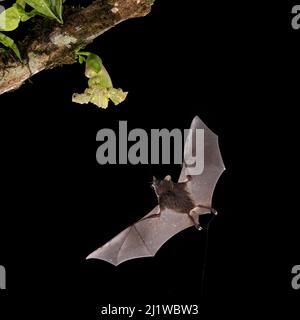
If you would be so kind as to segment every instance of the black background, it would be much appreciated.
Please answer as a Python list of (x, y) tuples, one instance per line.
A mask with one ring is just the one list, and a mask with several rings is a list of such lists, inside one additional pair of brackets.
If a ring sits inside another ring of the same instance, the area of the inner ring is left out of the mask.
[[(83, 91), (86, 82), (81, 65), (66, 66), (38, 74), (18, 90), (0, 97), (1, 145), (1, 250), (0, 263), (7, 268), (7, 291), (1, 294), (4, 302), (9, 302), (11, 317), (16, 313), (71, 318), (96, 319), (99, 307), (108, 304), (133, 305), (153, 303), (201, 304), (202, 315), (234, 316), (272, 314), (283, 310), (286, 314), (296, 307), (297, 292), (290, 287), (292, 265), (298, 264), (296, 212), (283, 194), (289, 187), (280, 187), (280, 178), (287, 173), (280, 168), (281, 150), (286, 150), (288, 145), (280, 133), (284, 120), (292, 118), (291, 111), (298, 86), (287, 73), (297, 62), (299, 32), (291, 30), (288, 20), (288, 46), (285, 34), (274, 17), (265, 16), (259, 6), (242, 7), (233, 2), (203, 2), (157, 1), (151, 14), (144, 18), (127, 21), (102, 35), (87, 49), (100, 55), (116, 86), (129, 91), (128, 99), (119, 106), (101, 110), (91, 105), (78, 105), (71, 103), (71, 93)], [(156, 199), (149, 185), (152, 175), (177, 177), (181, 168), (175, 165), (101, 166), (95, 160), (97, 145), (95, 138), (97, 131), (103, 128), (118, 129), (118, 120), (128, 120), (128, 128), (142, 128), (148, 131), (152, 128), (187, 128), (196, 114), (219, 136), (221, 152), (227, 169), (220, 179), (214, 194), (213, 204), (220, 213), (210, 226), (204, 296), (200, 296), (205, 241), (205, 232), (200, 233), (191, 228), (179, 234), (162, 247), (155, 258), (133, 260), (116, 267), (99, 260), (84, 261), (87, 255), (155, 206)], [(289, 47), (289, 60), (282, 52)], [(289, 84), (289, 95), (283, 88)], [(278, 122), (278, 110), (283, 121)], [(294, 164), (293, 154), (288, 155)], [(275, 145), (275, 154), (270, 152)]]

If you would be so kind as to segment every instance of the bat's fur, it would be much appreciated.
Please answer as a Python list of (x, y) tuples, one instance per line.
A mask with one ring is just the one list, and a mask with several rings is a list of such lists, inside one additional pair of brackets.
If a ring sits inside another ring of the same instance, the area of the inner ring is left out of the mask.
[(146, 219), (157, 217), (159, 217), (162, 211), (166, 209), (170, 209), (180, 213), (184, 213), (187, 214), (197, 229), (201, 230), (202, 228), (198, 222), (193, 216), (193, 213), (199, 212), (200, 208), (205, 208), (209, 210), (216, 215), (218, 213), (215, 209), (199, 204), (195, 204), (186, 188), (187, 184), (191, 179), (191, 176), (187, 176), (187, 181), (177, 183), (172, 181), (170, 176), (166, 176), (162, 181), (153, 177), (153, 181), (152, 185), (154, 189), (158, 199), (159, 205), (159, 213), (146, 217)]
[(189, 213), (195, 206), (195, 205), (191, 198), (189, 193), (186, 189), (186, 185), (188, 180), (184, 182), (179, 183), (173, 182), (168, 175), (164, 180), (159, 180), (154, 177), (152, 185), (158, 198), (160, 209), (161, 211), (167, 208), (171, 209), (177, 212), (184, 213)]

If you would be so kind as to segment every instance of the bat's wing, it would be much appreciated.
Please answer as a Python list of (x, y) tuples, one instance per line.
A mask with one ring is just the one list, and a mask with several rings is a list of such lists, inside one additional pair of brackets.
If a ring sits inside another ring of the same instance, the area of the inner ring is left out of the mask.
[[(185, 143), (184, 154), (185, 161), (184, 161), (182, 170), (179, 178), (179, 182), (184, 181), (187, 175), (191, 175), (192, 179), (187, 185), (195, 204), (211, 207), (213, 193), (218, 180), (225, 168), (220, 151), (218, 143), (218, 136), (211, 131), (200, 119), (199, 117), (195, 117), (192, 122), (191, 127)], [(204, 135), (204, 156), (203, 171), (199, 174), (194, 174), (193, 167), (189, 167), (186, 163), (190, 163), (191, 156), (195, 156), (197, 143), (199, 144), (196, 140), (196, 129), (203, 129)], [(203, 208), (202, 212), (203, 214), (211, 211)]]
[[(154, 256), (161, 246), (169, 239), (181, 231), (193, 225), (193, 223), (187, 214), (178, 213), (169, 209), (162, 211), (159, 217), (149, 218), (149, 216), (156, 214), (160, 208), (157, 206), (143, 218), (120, 233), (104, 245), (89, 255), (87, 259), (95, 258), (107, 261), (114, 265), (118, 265), (127, 260), (143, 257)], [(224, 165), (219, 150), (217, 136), (205, 126), (205, 124), (196, 116), (192, 123), (190, 133), (187, 138), (184, 149), (185, 153), (185, 160), (192, 154), (196, 147), (196, 142), (195, 135), (196, 129), (204, 129), (204, 169), (201, 175), (194, 175), (188, 185), (189, 190), (195, 203), (210, 206), (213, 192), (218, 179), (224, 169)], [(191, 172), (185, 163), (178, 181), (185, 181), (186, 175), (191, 174)], [(209, 212), (209, 210), (203, 209), (203, 213)]]
[(162, 211), (160, 216), (147, 219), (147, 217), (158, 212), (159, 208), (157, 206), (147, 215), (143, 218), (120, 233), (115, 237), (104, 245), (89, 255), (86, 259), (94, 258), (108, 261), (114, 265), (118, 265), (124, 261), (136, 258), (154, 256), (161, 246), (169, 239), (179, 232), (191, 226), (192, 225), (191, 221), (186, 214), (178, 213), (169, 209)]

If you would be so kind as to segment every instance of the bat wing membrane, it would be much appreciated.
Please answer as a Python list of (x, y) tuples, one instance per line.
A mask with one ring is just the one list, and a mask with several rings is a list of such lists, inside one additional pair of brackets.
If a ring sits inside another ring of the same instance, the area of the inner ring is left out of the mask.
[[(192, 175), (192, 179), (188, 184), (189, 191), (195, 203), (210, 207), (211, 205), (213, 193), (218, 180), (225, 168), (220, 151), (218, 143), (218, 136), (211, 131), (200, 119), (199, 117), (195, 117), (192, 122), (191, 126), (191, 130), (186, 140), (184, 151), (185, 158), (189, 164), (189, 157), (196, 154), (195, 150), (196, 148), (196, 129), (204, 129), (204, 165), (202, 173), (198, 175)], [(190, 173), (190, 169), (184, 162), (182, 170), (179, 178), (179, 182), (184, 181)]]
[(87, 259), (93, 258), (105, 260), (114, 265), (118, 265), (127, 260), (143, 257), (154, 256), (164, 243), (176, 234), (192, 225), (191, 221), (186, 214), (178, 213), (169, 209), (162, 211), (160, 216), (147, 219), (147, 217), (154, 214), (158, 211), (158, 206), (143, 218), (134, 224), (124, 230), (104, 245), (89, 255)]

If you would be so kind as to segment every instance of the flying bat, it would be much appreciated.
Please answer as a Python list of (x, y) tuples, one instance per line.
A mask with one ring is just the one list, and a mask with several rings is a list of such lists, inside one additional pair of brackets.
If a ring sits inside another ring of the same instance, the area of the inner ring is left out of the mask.
[[(217, 211), (211, 207), (213, 193), (217, 182), (222, 173), (225, 169), (218, 143), (218, 137), (201, 121), (199, 117), (195, 117), (192, 122), (184, 147), (184, 159), (180, 176), (178, 182), (174, 182), (168, 174), (162, 181), (153, 177), (152, 185), (158, 200), (158, 205), (144, 217), (124, 230), (108, 242), (89, 255), (86, 259), (99, 259), (104, 260), (116, 266), (127, 260), (144, 257), (153, 257), (165, 242), (184, 229), (194, 226), (200, 231), (202, 228), (199, 222), (199, 216), (211, 213), (216, 215)], [(192, 175), (191, 173), (189, 157), (192, 157), (196, 152), (196, 145), (197, 141), (196, 136), (197, 129), (204, 129), (204, 164), (202, 174)]]

